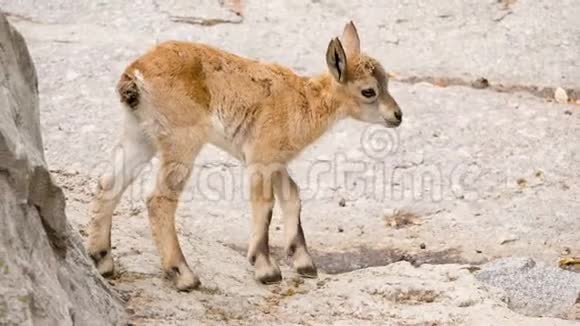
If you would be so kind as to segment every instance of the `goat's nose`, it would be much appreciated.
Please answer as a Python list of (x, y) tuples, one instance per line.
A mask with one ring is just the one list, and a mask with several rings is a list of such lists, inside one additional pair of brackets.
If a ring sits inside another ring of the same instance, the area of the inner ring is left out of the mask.
[(398, 111), (395, 111), (394, 114), (395, 118), (400, 121), (402, 121), (402, 113), (399, 109)]

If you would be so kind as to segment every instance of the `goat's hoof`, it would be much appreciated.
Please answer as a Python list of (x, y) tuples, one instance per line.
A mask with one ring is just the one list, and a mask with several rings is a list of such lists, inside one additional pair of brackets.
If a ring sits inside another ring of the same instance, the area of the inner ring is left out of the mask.
[(301, 276), (307, 278), (316, 278), (318, 274), (317, 273), (317, 269), (311, 257), (308, 253), (304, 253), (300, 255), (295, 255), (293, 265), (296, 272)]
[(313, 264), (309, 264), (311, 265), (308, 265), (296, 267), (296, 271), (301, 277), (308, 278), (317, 278), (318, 274), (317, 273), (317, 269)]
[(255, 276), (256, 280), (263, 284), (274, 284), (282, 282), (282, 275), (280, 270), (278, 266), (271, 264), (273, 265), (266, 266), (261, 269), (256, 269)]
[(180, 266), (171, 268), (166, 274), (173, 282), (178, 291), (183, 291), (188, 292), (192, 290), (197, 289), (201, 284), (199, 277), (190, 270), (187, 266), (182, 265)]
[(108, 250), (102, 250), (95, 253), (91, 253), (90, 256), (93, 261), (95, 266), (100, 274), (104, 277), (109, 277), (113, 276), (114, 272), (114, 264), (110, 249)]

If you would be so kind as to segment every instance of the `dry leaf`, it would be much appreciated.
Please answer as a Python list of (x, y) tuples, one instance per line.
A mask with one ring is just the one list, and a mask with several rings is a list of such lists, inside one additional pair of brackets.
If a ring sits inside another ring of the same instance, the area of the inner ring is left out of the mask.
[(424, 222), (421, 221), (419, 216), (411, 212), (403, 210), (395, 210), (391, 216), (385, 216), (385, 221), (388, 226), (395, 228), (400, 228), (408, 226), (416, 225), (420, 225)]

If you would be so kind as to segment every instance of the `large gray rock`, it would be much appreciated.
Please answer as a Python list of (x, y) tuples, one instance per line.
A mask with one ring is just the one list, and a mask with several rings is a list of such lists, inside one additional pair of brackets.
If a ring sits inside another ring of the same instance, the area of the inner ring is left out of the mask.
[(52, 181), (45, 162), (40, 131), (36, 72), (23, 37), (12, 28), (0, 12), (0, 321), (0, 325), (111, 325), (123, 323), (124, 313), (121, 306), (92, 267), (81, 245), (79, 236), (70, 228), (65, 216), (65, 201), (62, 191)]
[(481, 281), (492, 286), (503, 289), (508, 296), (510, 308), (525, 315), (539, 317), (547, 316), (551, 317), (570, 318), (577, 300), (580, 299), (580, 275), (536, 262), (529, 258), (516, 258), (510, 257), (496, 260), (483, 266), (482, 270), (478, 273), (477, 278)]

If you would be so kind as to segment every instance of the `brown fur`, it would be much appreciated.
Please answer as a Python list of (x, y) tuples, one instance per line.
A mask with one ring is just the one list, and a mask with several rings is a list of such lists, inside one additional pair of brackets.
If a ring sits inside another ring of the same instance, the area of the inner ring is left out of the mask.
[[(155, 153), (159, 152), (161, 163), (156, 189), (147, 202), (152, 231), (162, 259), (162, 265), (180, 290), (189, 289), (199, 285), (199, 280), (188, 267), (180, 248), (175, 230), (174, 215), (180, 193), (189, 177), (195, 157), (205, 143), (215, 144), (247, 164), (252, 179), (251, 190), (253, 233), (247, 256), (256, 268), (256, 278), (265, 283), (280, 281), (280, 269), (269, 256), (268, 229), (275, 199), (280, 203), (285, 221), (287, 249), (299, 273), (308, 276), (316, 276), (316, 269), (308, 252), (300, 220), (300, 200), (297, 186), (288, 174), (285, 165), (320, 136), (336, 121), (348, 117), (392, 127), (401, 124), (401, 111), (387, 90), (387, 75), (378, 61), (360, 52), (360, 43), (354, 23), (346, 26), (341, 40), (333, 39), (329, 45), (326, 56), (329, 72), (315, 77), (299, 76), (287, 68), (241, 57), (203, 44), (172, 41), (160, 44), (130, 64), (122, 75), (117, 88), (121, 101), (129, 108), (125, 133), (119, 145), (112, 171), (102, 175), (99, 189), (91, 205), (91, 223), (89, 229), (89, 249), (102, 273), (112, 273), (113, 263), (110, 254), (110, 229), (112, 212), (124, 190)], [(364, 96), (363, 90), (371, 89), (376, 96), (369, 98)]]

